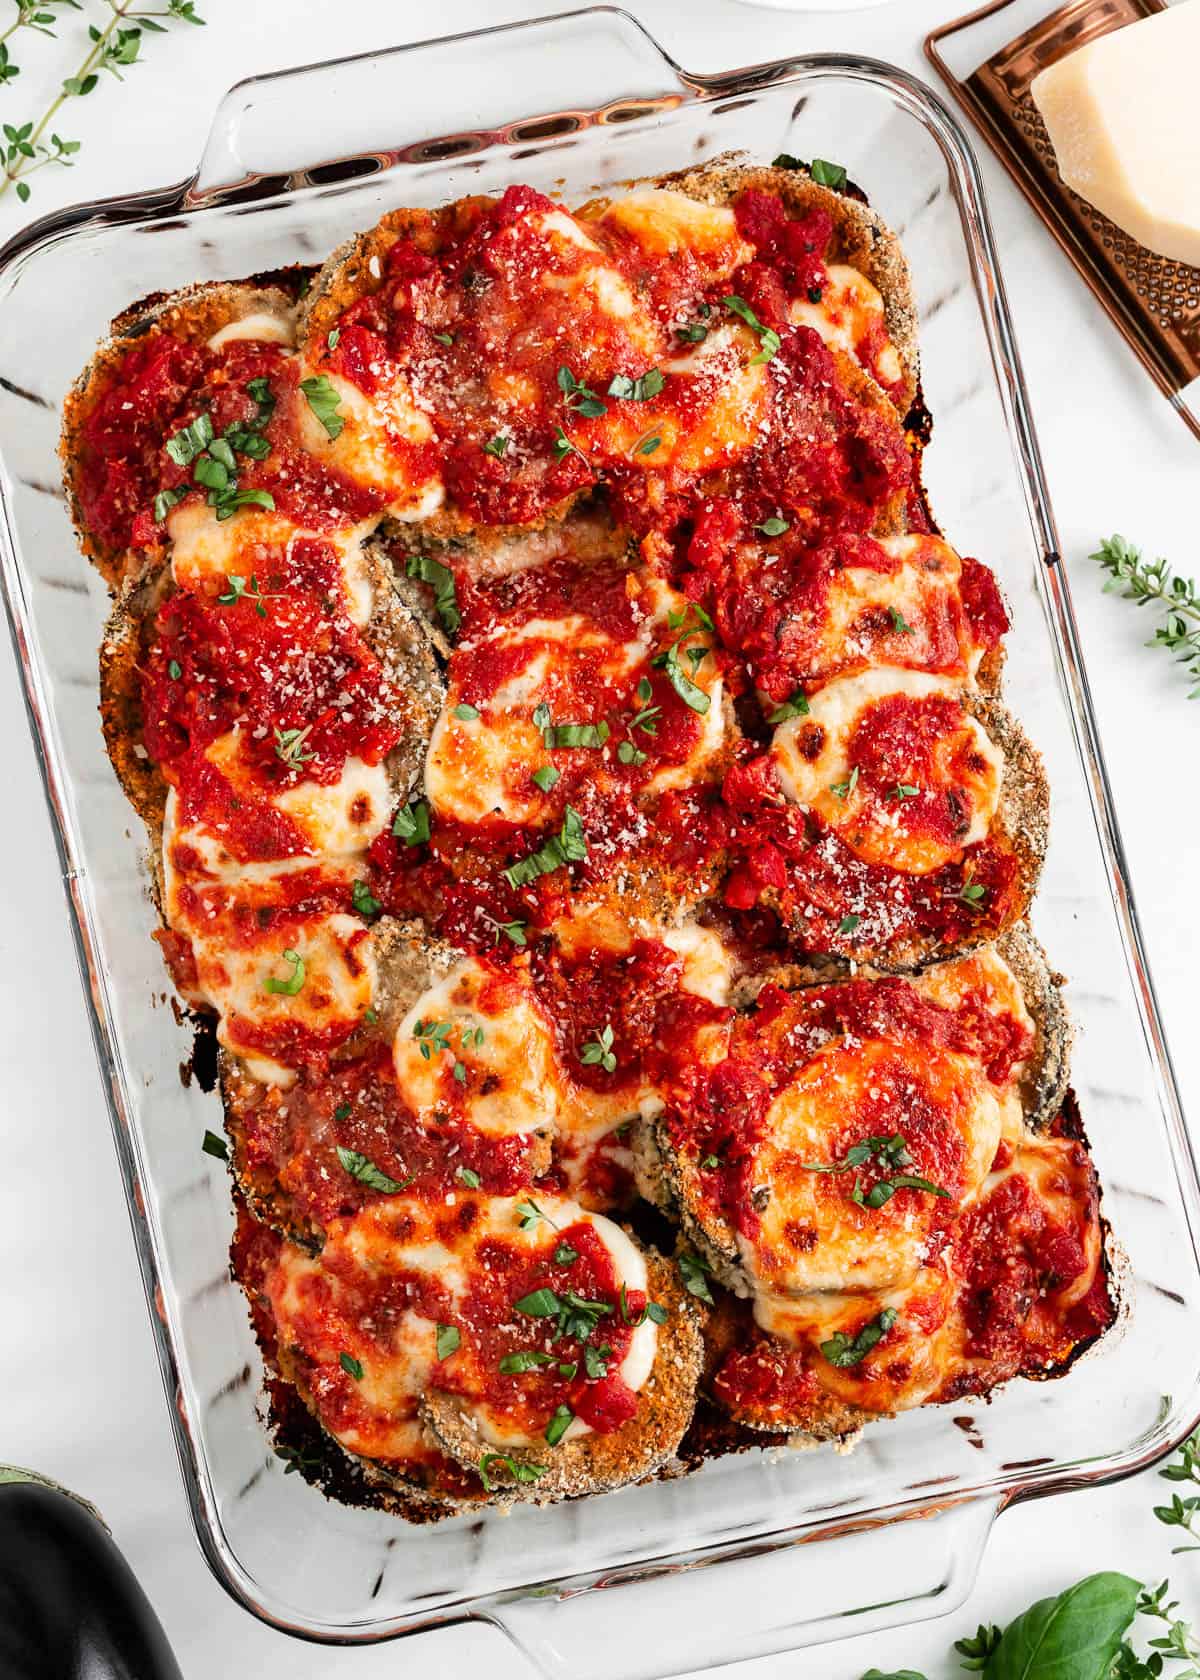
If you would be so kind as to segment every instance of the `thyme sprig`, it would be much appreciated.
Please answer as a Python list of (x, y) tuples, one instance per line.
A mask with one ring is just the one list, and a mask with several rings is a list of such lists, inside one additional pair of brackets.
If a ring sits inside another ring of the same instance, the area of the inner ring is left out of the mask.
[(1193, 580), (1175, 575), (1167, 561), (1161, 557), (1151, 562), (1143, 558), (1142, 551), (1117, 533), (1101, 542), (1099, 549), (1091, 556), (1109, 575), (1105, 590), (1134, 601), (1140, 606), (1157, 604), (1166, 608), (1166, 619), (1146, 645), (1162, 647), (1175, 656), (1195, 683), (1187, 698), (1200, 697), (1200, 595)]
[[(1183, 1498), (1176, 1492), (1168, 1505), (1154, 1507), (1154, 1515), (1166, 1526), (1182, 1528), (1197, 1544), (1172, 1548), (1172, 1555), (1200, 1550), (1200, 1532), (1195, 1525), (1200, 1508), (1200, 1494)], [(1180, 1447), (1177, 1458), (1157, 1474), (1172, 1483), (1188, 1483), (1200, 1488), (1200, 1429), (1191, 1435)]]
[[(98, 87), (101, 73), (106, 71), (123, 81), (122, 71), (139, 60), (144, 33), (162, 33), (173, 20), (200, 26), (206, 22), (195, 10), (195, 0), (167, 0), (163, 9), (136, 9), (132, 0), (105, 0), (109, 15), (103, 27), (88, 24), (88, 48), (74, 74), (61, 81), (60, 90), (41, 117), (18, 124), (3, 123), (0, 152), (0, 198), (13, 187), (22, 204), (31, 198), (29, 176), (48, 165), (72, 166), (82, 142), (64, 139), (50, 127), (62, 107), (70, 99), (86, 97)], [(60, 20), (52, 7), (65, 4), (82, 12), (79, 0), (17, 0), (17, 18), (0, 36), (0, 87), (12, 81), (21, 70), (12, 60), (7, 42), (21, 27), (54, 37), (53, 23)]]

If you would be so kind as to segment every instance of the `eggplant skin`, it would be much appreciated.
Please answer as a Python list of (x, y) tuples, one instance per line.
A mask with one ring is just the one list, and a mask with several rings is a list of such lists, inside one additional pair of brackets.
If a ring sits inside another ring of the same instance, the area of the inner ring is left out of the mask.
[(121, 1552), (91, 1507), (59, 1487), (38, 1480), (0, 1481), (0, 1674), (7, 1680), (184, 1680), (160, 1622)]

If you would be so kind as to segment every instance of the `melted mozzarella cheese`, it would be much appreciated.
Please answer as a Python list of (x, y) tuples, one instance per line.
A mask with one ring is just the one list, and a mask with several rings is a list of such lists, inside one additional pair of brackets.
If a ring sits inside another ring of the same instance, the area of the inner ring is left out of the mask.
[(329, 858), (362, 855), (387, 824), (394, 795), (385, 764), (368, 765), (356, 757), (347, 759), (339, 778), (333, 785), (304, 780), (276, 795), (273, 802), (301, 828), (313, 852)]
[(982, 654), (964, 627), (957, 592), (962, 563), (954, 550), (939, 537), (906, 534), (875, 541), (901, 565), (891, 572), (853, 564), (838, 569), (830, 577), (817, 624), (813, 625), (812, 650), (800, 675), (808, 687), (848, 669), (884, 665), (974, 676)]
[[(269, 803), (289, 817), (303, 835), (310, 857), (338, 860), (362, 856), (386, 824), (394, 796), (385, 764), (368, 765), (356, 757), (347, 758), (336, 782), (322, 783), (306, 778), (272, 795)], [(264, 799), (264, 789), (245, 753), (246, 733), (238, 727), (210, 743), (204, 755), (231, 787), (233, 793), (248, 801)]]
[[(859, 347), (867, 333), (884, 318), (884, 303), (879, 291), (865, 276), (849, 265), (831, 263), (827, 268), (827, 279), (818, 302), (800, 296), (792, 301), (789, 312), (792, 323), (807, 326), (816, 331), (829, 346), (860, 360)], [(903, 370), (899, 355), (894, 345), (885, 337), (866, 368), (884, 385), (893, 385), (901, 379)]]
[(585, 668), (591, 681), (599, 674), (607, 685), (620, 686), (646, 657), (651, 645), (647, 635), (623, 644), (580, 615), (571, 615), (560, 620), (535, 619), (513, 629), (502, 625), (490, 639), (496, 650), (524, 655), (525, 663), (477, 707), (475, 716), (459, 716), (460, 695), (452, 690), (432, 732), (425, 768), (425, 792), (436, 813), (471, 824), (497, 815), (512, 823), (546, 820), (554, 807), (532, 780), (534, 772), (554, 762), (532, 717), (538, 703), (547, 703), (556, 722), (592, 722), (571, 709), (576, 667)]
[(197, 593), (236, 574), (246, 578), (260, 574), (270, 565), (272, 552), (285, 554), (296, 537), (308, 534), (335, 550), (345, 591), (345, 608), (352, 621), (361, 628), (370, 620), (374, 599), (363, 542), (378, 522), (373, 518), (341, 531), (310, 533), (282, 516), (252, 507), (240, 510), (236, 517), (221, 522), (204, 501), (189, 501), (169, 511), (166, 528), (172, 544), (171, 563), (173, 580), (181, 590)]
[(951, 1362), (957, 1329), (953, 1313), (953, 1281), (942, 1266), (924, 1267), (910, 1283), (865, 1297), (834, 1293), (793, 1299), (762, 1294), (755, 1299), (754, 1311), (759, 1327), (786, 1344), (816, 1350), (839, 1334), (851, 1341), (885, 1310), (897, 1317), (865, 1359), (841, 1368), (824, 1356), (813, 1360), (811, 1367), (824, 1390), (867, 1410), (891, 1413), (919, 1406), (942, 1385)]
[(832, 681), (810, 698), (808, 714), (785, 721), (774, 732), (771, 753), (783, 792), (790, 801), (815, 812), (860, 856), (915, 875), (933, 871), (988, 835), (999, 804), (1005, 759), (978, 721), (963, 712), (959, 724), (933, 747), (934, 788), (918, 787), (920, 793), (937, 792), (943, 786), (968, 800), (970, 820), (964, 830), (949, 838), (907, 827), (906, 798), (869, 795), (866, 784), (851, 772), (850, 751), (855, 732), (874, 706), (893, 697), (957, 699), (958, 685), (950, 678), (883, 667)]
[[(658, 416), (652, 403), (636, 405), (644, 414), (637, 426), (629, 419), (626, 449), (633, 463), (654, 471), (667, 462), (686, 473), (705, 473), (734, 463), (760, 442), (763, 429), (767, 424), (772, 388), (765, 364), (752, 364), (758, 345), (750, 329), (726, 324), (714, 328), (689, 352), (661, 361), (662, 371), (693, 382), (685, 402), (690, 419), (687, 431), (682, 429), (674, 405)], [(638, 440), (649, 432), (661, 437), (661, 447), (649, 455), (631, 454)]]
[(208, 340), (208, 348), (215, 351), (234, 341), (248, 340), (280, 344), (291, 347), (295, 339), (295, 325), (293, 316), (266, 311), (259, 311), (230, 322), (213, 334)]
[[(472, 1126), (489, 1135), (510, 1137), (552, 1126), (558, 1108), (559, 1088), (552, 1037), (527, 984), (514, 976), (493, 974), (469, 957), (421, 995), (397, 1028), (393, 1050), (398, 1088), (404, 1100), (422, 1120), (434, 1120), (454, 1102)], [(439, 1051), (427, 1029), (436, 1026), (449, 1028), (442, 1038), (448, 1048)], [(456, 1080), (455, 1068), (465, 1070)]]
[(337, 413), (344, 425), (336, 438), (331, 438), (301, 392), (297, 394), (291, 416), (301, 447), (319, 461), (325, 461), (354, 481), (389, 498), (385, 512), (405, 522), (429, 518), (444, 502), (444, 488), (439, 476), (416, 471), (408, 453), (411, 447), (431, 443), (434, 435), (431, 419), (417, 403), (410, 382), (400, 374), (392, 377), (370, 397), (346, 378), (321, 370), (338, 395)]
[[(772, 1101), (750, 1165), (751, 1182), (762, 1190), (757, 1228), (738, 1237), (743, 1266), (754, 1284), (777, 1294), (874, 1291), (895, 1287), (914, 1278), (948, 1209), (961, 1210), (976, 1198), (994, 1157), (1001, 1133), (1001, 1107), (978, 1062), (967, 1056), (924, 1046), (917, 1051), (878, 1041), (835, 1041), (816, 1052)], [(892, 1169), (870, 1164), (844, 1172), (814, 1171), (812, 1167), (837, 1165), (860, 1137), (904, 1135), (915, 1164), (893, 1170), (927, 1178), (948, 1194), (904, 1187), (877, 1209), (858, 1204), (851, 1195), (858, 1178), (868, 1187), (891, 1176)], [(944, 1164), (927, 1173), (921, 1166), (922, 1155)]]
[(602, 228), (618, 228), (651, 256), (668, 257), (684, 252), (702, 266), (705, 284), (727, 277), (753, 257), (753, 248), (740, 237), (732, 208), (707, 204), (670, 189), (639, 190), (604, 207), (598, 221)]

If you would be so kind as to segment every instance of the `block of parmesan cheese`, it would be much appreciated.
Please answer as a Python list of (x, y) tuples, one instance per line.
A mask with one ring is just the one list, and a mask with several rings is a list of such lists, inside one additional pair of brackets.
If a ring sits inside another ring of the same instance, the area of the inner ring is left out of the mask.
[(1184, 263), (1200, 266), (1200, 0), (1186, 1), (1094, 40), (1035, 76), (1030, 91), (1048, 129), (1063, 181), (1148, 249)]

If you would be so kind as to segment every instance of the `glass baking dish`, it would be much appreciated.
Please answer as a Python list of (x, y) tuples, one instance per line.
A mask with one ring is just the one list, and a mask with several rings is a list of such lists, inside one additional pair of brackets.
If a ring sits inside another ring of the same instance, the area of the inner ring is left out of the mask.
[[(921, 83), (885, 65), (849, 56), (801, 57), (708, 77), (682, 73), (627, 13), (601, 8), (252, 80), (226, 96), (196, 179), (175, 188), (86, 206), (43, 219), (0, 252), (0, 550), (10, 618), (66, 882), (120, 1163), (195, 1527), (211, 1569), (235, 1597), (278, 1628), (318, 1640), (365, 1642), (470, 1617), (497, 1624), (548, 1674), (611, 1680), (683, 1671), (947, 1612), (969, 1592), (991, 1520), (1009, 1502), (1129, 1475), (1169, 1451), (1200, 1416), (1198, 1186), (1144, 959), (977, 166), (956, 119)], [(1074, 1077), (1105, 1189), (1105, 1210), (1128, 1256), (1128, 1322), (1059, 1382), (1012, 1384), (989, 1405), (927, 1410), (872, 1428), (855, 1453), (755, 1452), (710, 1463), (697, 1474), (578, 1503), (421, 1527), (328, 1503), (274, 1457), (258, 1416), (260, 1360), (226, 1262), (232, 1215), (225, 1172), (199, 1150), (205, 1126), (219, 1127), (218, 1099), (179, 1079), (191, 1038), (168, 1002), (141, 838), (103, 752), (97, 714), (96, 653), (107, 600), (71, 537), (55, 456), (60, 400), (113, 313), (151, 291), (315, 260), (394, 205), (432, 204), (520, 179), (573, 200), (732, 149), (766, 161), (781, 151), (839, 159), (905, 241), (919, 302), (925, 393), (935, 421), (926, 474), (933, 508), (956, 545), (996, 567), (1013, 607), (1007, 694), (1045, 753), (1053, 789), (1055, 826), (1035, 922), (1055, 964), (1067, 972), (1079, 1035)]]

